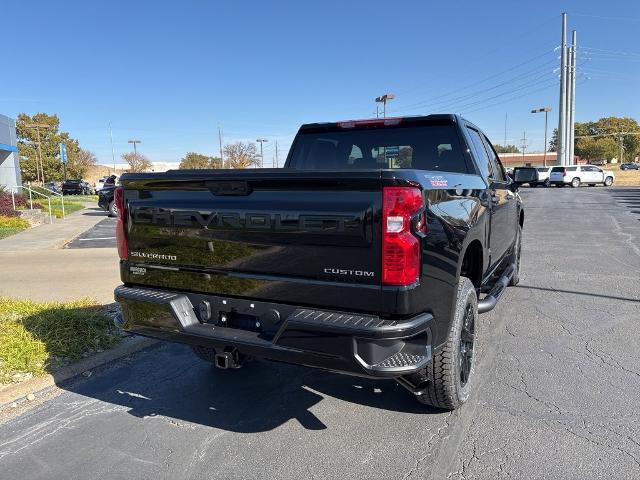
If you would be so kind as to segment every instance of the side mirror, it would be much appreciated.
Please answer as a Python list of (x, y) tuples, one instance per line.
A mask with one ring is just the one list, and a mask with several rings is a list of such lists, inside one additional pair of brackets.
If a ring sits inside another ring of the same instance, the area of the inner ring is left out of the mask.
[(516, 167), (513, 172), (513, 187), (516, 189), (522, 185), (528, 183), (537, 182), (539, 179), (538, 171), (534, 168), (520, 167)]

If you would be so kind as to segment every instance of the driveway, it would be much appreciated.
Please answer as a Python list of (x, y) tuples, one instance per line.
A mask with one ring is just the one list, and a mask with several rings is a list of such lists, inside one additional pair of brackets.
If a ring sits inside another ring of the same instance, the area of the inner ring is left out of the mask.
[(575, 189), (522, 189), (526, 210), (521, 285), (509, 289), (495, 310), (481, 317), (477, 388), (465, 407), (453, 413), (423, 408), (406, 391), (392, 382), (346, 377), (284, 364), (256, 361), (237, 371), (218, 371), (194, 357), (186, 346), (162, 344), (105, 367), (88, 378), (81, 377), (46, 393), (47, 400), (0, 426), (0, 470), (6, 478), (53, 479), (147, 478), (154, 479), (376, 478), (489, 479), (499, 478), (640, 479), (640, 358), (637, 347), (640, 316), (640, 214), (634, 213), (633, 204), (640, 200), (640, 189), (581, 188)]

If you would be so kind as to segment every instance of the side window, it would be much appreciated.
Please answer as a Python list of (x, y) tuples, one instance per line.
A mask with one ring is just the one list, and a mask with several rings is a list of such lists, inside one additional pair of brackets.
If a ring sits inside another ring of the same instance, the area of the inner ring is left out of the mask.
[(485, 178), (489, 179), (494, 177), (493, 166), (482, 141), (479, 132), (467, 126), (467, 130), (471, 139), (476, 153), (475, 157), (478, 163), (478, 167)]
[(497, 154), (488, 139), (483, 135), (484, 140), (486, 145), (486, 149), (494, 169), (494, 180), (504, 182), (507, 180), (505, 172)]
[(356, 160), (359, 160), (363, 158), (362, 152), (360, 148), (356, 145), (352, 145), (350, 153), (347, 162), (348, 165), (353, 166)]

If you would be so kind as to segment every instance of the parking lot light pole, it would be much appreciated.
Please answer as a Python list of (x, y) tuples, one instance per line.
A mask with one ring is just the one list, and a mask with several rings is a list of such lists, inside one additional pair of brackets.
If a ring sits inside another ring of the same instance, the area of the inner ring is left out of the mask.
[(137, 160), (137, 149), (136, 145), (142, 141), (138, 140), (128, 140), (128, 143), (133, 144), (134, 150), (134, 159)]
[(268, 142), (268, 140), (263, 138), (259, 138), (255, 141), (260, 143), (260, 168), (263, 168), (263, 144), (264, 142)]
[(395, 98), (395, 94), (391, 93), (387, 93), (383, 95), (375, 98), (375, 102), (378, 103), (383, 103), (383, 118), (386, 118), (386, 102)]
[(543, 162), (543, 166), (546, 167), (547, 139), (548, 112), (552, 111), (553, 110), (549, 107), (542, 107), (544, 108), (540, 108), (531, 110), (531, 113), (540, 113), (544, 112), (545, 114), (544, 138)]

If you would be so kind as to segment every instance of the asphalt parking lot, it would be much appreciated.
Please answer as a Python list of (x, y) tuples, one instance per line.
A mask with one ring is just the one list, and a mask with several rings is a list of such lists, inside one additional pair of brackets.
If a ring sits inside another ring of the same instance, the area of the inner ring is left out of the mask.
[(99, 212), (96, 214), (103, 214), (105, 218), (88, 230), (83, 233), (65, 246), (65, 248), (75, 249), (82, 248), (116, 248), (116, 238), (115, 234), (116, 224), (116, 218), (107, 217), (107, 213)]
[(587, 188), (576, 189), (521, 189), (526, 206), (521, 284), (508, 290), (495, 310), (481, 317), (479, 364), (475, 394), (463, 408), (453, 413), (426, 409), (395, 383), (347, 377), (288, 365), (256, 361), (237, 371), (217, 371), (197, 359), (184, 346), (161, 344), (60, 386), (53, 398), (0, 425), (0, 469), (3, 477), (38, 479), (113, 478), (342, 478), (415, 478), (492, 479), (497, 478), (640, 479), (640, 357), (638, 353), (640, 312), (640, 188)]

